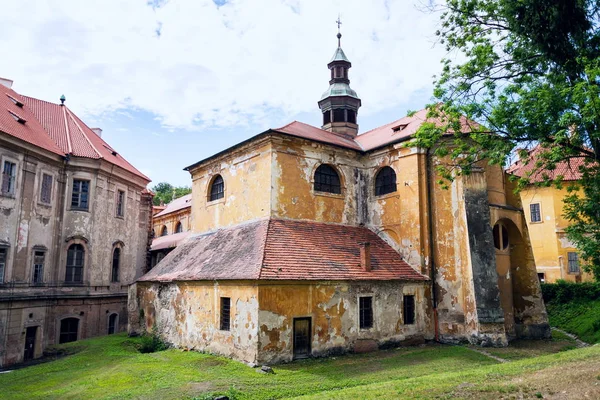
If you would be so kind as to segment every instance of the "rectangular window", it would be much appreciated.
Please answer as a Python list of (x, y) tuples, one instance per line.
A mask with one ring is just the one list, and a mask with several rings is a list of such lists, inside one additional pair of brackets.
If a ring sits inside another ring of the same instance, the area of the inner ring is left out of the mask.
[(88, 210), (89, 192), (89, 181), (85, 180), (73, 179), (73, 186), (71, 202), (71, 208), (73, 209)]
[(16, 179), (16, 175), (17, 169), (15, 163), (9, 161), (5, 161), (3, 166), (2, 173), (2, 182), (1, 193), (4, 195), (15, 195)]
[(405, 325), (411, 325), (415, 323), (415, 302), (414, 295), (404, 295), (403, 302), (403, 319)]
[(569, 273), (579, 273), (580, 271), (578, 256), (579, 255), (575, 252), (568, 252), (568, 269)]
[(121, 217), (125, 216), (124, 215), (124, 210), (125, 192), (121, 190), (117, 190), (116, 209), (116, 216)]
[(372, 297), (359, 297), (359, 321), (360, 329), (367, 329), (372, 328), (373, 324), (372, 298)]
[(539, 283), (544, 283), (545, 281), (545, 273), (537, 273), (539, 281), (541, 282)]
[(52, 188), (53, 178), (51, 175), (47, 174), (43, 173), (45, 174), (42, 174), (42, 180), (40, 194), (40, 202), (44, 203), (45, 204), (50, 204), (51, 202)]
[(541, 211), (540, 204), (538, 203), (532, 203), (534, 204), (530, 204), (530, 216), (531, 222), (541, 222)]
[(45, 252), (41, 251), (35, 251), (34, 254), (33, 271), (33, 275), (32, 279), (34, 284), (39, 284), (43, 282), (43, 274), (45, 259)]
[(221, 316), (220, 321), (220, 329), (222, 330), (229, 331), (230, 329), (230, 298), (226, 297), (221, 297), (221, 302), (220, 306), (221, 312), (220, 311)]
[(0, 248), (0, 284), (4, 283), (4, 277), (6, 266), (7, 252), (7, 248)]

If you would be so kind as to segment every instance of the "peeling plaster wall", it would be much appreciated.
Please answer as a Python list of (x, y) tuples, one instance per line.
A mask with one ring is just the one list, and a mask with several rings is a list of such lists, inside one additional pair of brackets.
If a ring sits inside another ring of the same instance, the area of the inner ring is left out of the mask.
[[(159, 284), (137, 283), (137, 302), (130, 294), (129, 313), (140, 317), (140, 328), (150, 332), (154, 330), (166, 341), (178, 347), (219, 354), (253, 363), (257, 358), (258, 328), (258, 291), (256, 286), (243, 282), (178, 282), (180, 283)], [(220, 297), (229, 297), (231, 301), (231, 331), (220, 330)], [(135, 320), (130, 322), (130, 330), (136, 330), (136, 317), (131, 317)]]
[[(267, 141), (260, 141), (251, 143), (241, 148), (203, 164), (191, 170), (192, 178), (192, 186), (193, 232), (204, 232), (254, 219), (270, 216), (271, 144)], [(224, 179), (225, 195), (223, 199), (209, 201), (209, 192), (213, 177), (219, 173)]]
[[(432, 322), (427, 311), (428, 299), (425, 295), (427, 284), (396, 282), (317, 282), (261, 283), (259, 287), (259, 362), (285, 362), (293, 359), (293, 318), (310, 317), (312, 326), (311, 348), (313, 357), (367, 349), (374, 349), (381, 346), (433, 338)], [(373, 329), (359, 329), (358, 296), (373, 296)], [(403, 295), (415, 295), (416, 320), (414, 325), (403, 325), (402, 306)]]

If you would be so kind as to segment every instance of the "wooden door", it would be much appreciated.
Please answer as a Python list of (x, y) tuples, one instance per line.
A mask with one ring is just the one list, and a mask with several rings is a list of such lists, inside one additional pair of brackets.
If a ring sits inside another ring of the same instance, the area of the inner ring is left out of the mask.
[(26, 331), (25, 345), (24, 354), (24, 361), (27, 361), (33, 359), (35, 354), (35, 342), (37, 330), (37, 327), (28, 327)]
[(311, 354), (311, 317), (305, 318), (295, 318), (293, 322), (294, 322), (293, 331), (293, 346), (294, 358), (296, 359), (309, 357)]

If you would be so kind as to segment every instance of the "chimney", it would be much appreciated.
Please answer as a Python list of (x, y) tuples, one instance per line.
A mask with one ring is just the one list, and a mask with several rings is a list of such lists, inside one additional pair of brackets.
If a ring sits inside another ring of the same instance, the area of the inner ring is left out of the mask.
[(2, 85), (10, 89), (12, 88), (13, 81), (9, 79), (3, 78), (0, 77), (0, 85)]
[(363, 270), (367, 272), (371, 272), (371, 256), (370, 243), (368, 242), (362, 242), (364, 243), (359, 243), (360, 249), (360, 265)]
[(102, 137), (102, 129), (100, 128), (91, 128), (91, 129), (97, 136)]

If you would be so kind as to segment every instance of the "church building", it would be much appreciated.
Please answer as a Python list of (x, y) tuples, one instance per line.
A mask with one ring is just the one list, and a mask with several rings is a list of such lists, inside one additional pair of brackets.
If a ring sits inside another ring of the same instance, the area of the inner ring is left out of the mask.
[(154, 332), (178, 347), (221, 354), (249, 362), (283, 362), (305, 357), (363, 351), (430, 340), (453, 343), (466, 342), (487, 346), (505, 346), (513, 337), (542, 338), (551, 335), (521, 204), (500, 166), (479, 165), (470, 175), (457, 178), (446, 191), (437, 184), (436, 164), (444, 162), (425, 149), (410, 146), (411, 137), (427, 119), (425, 109), (359, 135), (358, 114), (362, 101), (350, 86), (349, 71), (352, 65), (339, 44), (328, 66), (331, 73), (329, 87), (318, 102), (323, 118), (321, 128), (297, 122), (263, 132), (186, 168), (192, 176), (192, 234), (129, 289), (130, 330)]

